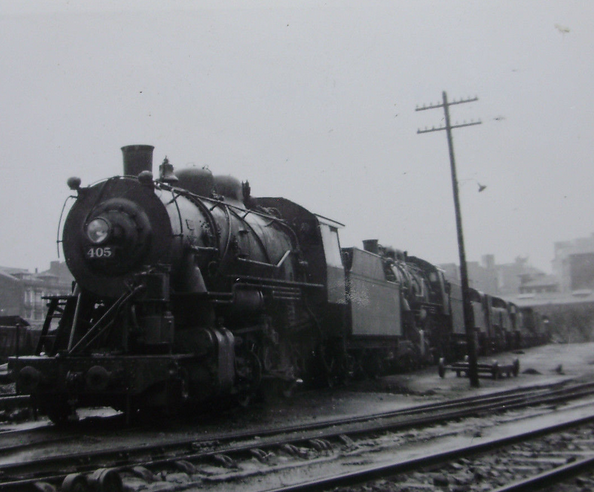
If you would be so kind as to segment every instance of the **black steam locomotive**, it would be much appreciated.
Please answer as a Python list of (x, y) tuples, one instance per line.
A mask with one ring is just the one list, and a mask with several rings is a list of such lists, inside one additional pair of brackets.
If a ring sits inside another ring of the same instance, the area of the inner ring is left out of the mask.
[(245, 401), (263, 388), (289, 392), (296, 383), (331, 384), (353, 372), (378, 374), (458, 355), (465, 343), (456, 314), (455, 290), (445, 279), (442, 271), (427, 262), (368, 240), (364, 249), (340, 247), (338, 232), (343, 225), (311, 212), (284, 198), (252, 198), (249, 185), (227, 176), (213, 176), (208, 169), (189, 168), (175, 172), (166, 158), (155, 181), (152, 172), (152, 146), (124, 146), (124, 174), (84, 188), (77, 177), (67, 182), (78, 195), (64, 223), (62, 239), (66, 261), (77, 282), (72, 295), (48, 297), (49, 311), (33, 356), (11, 357), (8, 367), (20, 393), (32, 394), (36, 406), (56, 422), (65, 421), (76, 407), (107, 406), (130, 413), (142, 409), (173, 410), (185, 404), (227, 399)]

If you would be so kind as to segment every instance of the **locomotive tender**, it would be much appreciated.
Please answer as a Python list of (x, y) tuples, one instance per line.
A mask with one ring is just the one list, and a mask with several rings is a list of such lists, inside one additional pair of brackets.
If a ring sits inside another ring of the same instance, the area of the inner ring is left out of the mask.
[[(464, 343), (457, 313), (456, 291), (438, 268), (425, 261), (368, 240), (363, 248), (341, 248), (338, 233), (342, 224), (313, 213), (284, 198), (252, 198), (249, 185), (227, 176), (213, 176), (208, 169), (189, 168), (175, 172), (166, 157), (155, 181), (152, 171), (152, 145), (123, 146), (124, 173), (85, 188), (76, 177), (67, 182), (78, 195), (65, 221), (62, 234), (64, 257), (77, 283), (71, 295), (48, 297), (49, 310), (34, 355), (11, 357), (8, 367), (20, 393), (31, 394), (35, 405), (57, 423), (66, 420), (78, 406), (108, 406), (127, 412), (148, 408), (173, 410), (186, 403), (201, 403), (226, 398), (245, 401), (261, 389), (274, 387), (286, 392), (300, 382), (331, 383), (355, 371), (377, 374), (453, 356)], [(491, 304), (481, 301), (481, 306), (491, 309)]]

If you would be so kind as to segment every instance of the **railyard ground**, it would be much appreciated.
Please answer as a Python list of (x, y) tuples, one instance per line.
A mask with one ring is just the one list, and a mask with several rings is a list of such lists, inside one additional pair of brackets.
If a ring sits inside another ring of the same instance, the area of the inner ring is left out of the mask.
[[(95, 419), (86, 421), (98, 427), (93, 433), (89, 424), (80, 428), (96, 437), (91, 441), (84, 439), (85, 450), (92, 444), (100, 447), (105, 439), (112, 445), (123, 447), (154, 441), (165, 442), (179, 438), (202, 438), (222, 432), (275, 427), (336, 418), (364, 415), (481, 394), (491, 393), (524, 386), (543, 385), (573, 380), (585, 381), (594, 380), (594, 343), (579, 344), (555, 344), (523, 350), (519, 353), (506, 353), (491, 357), (480, 357), (479, 363), (490, 364), (496, 358), (500, 365), (510, 364), (516, 356), (520, 361), (519, 376), (500, 379), (480, 378), (480, 388), (471, 388), (468, 379), (449, 371), (443, 379), (439, 377), (437, 367), (433, 366), (411, 373), (395, 375), (366, 381), (357, 381), (333, 389), (299, 391), (291, 398), (257, 403), (249, 407), (197, 415), (189, 422), (181, 422), (174, 419), (138, 428), (134, 434), (122, 433)], [(497, 416), (479, 417), (466, 424), (471, 430), (464, 433), (474, 439), (478, 428), (486, 437), (496, 429), (497, 434), (503, 430)], [(447, 447), (462, 431), (446, 436), (439, 429), (429, 444), (435, 451), (437, 446)], [(163, 488), (163, 481), (149, 486), (144, 483), (135, 490), (176, 490), (173, 486), (169, 489)], [(111, 411), (94, 409), (79, 412), (81, 417), (108, 415)], [(81, 443), (60, 443), (60, 450), (76, 452)], [(410, 450), (404, 445), (398, 448), (403, 460), (407, 452), (415, 452), (416, 443), (412, 441)], [(43, 426), (44, 421), (22, 423), (21, 426)], [(9, 430), (20, 424), (7, 424), (3, 430)], [(398, 490), (389, 484), (379, 490)], [(221, 490), (230, 490), (225, 483)], [(348, 492), (362, 490), (345, 488)], [(435, 487), (428, 490), (447, 490)], [(343, 465), (341, 472), (349, 471)], [(253, 490), (262, 490), (269, 487), (261, 487)], [(299, 474), (299, 468), (292, 473)]]
[[(500, 365), (509, 364), (517, 357), (520, 361), (519, 376), (495, 380), (488, 378), (480, 378), (480, 388), (471, 388), (468, 379), (456, 376), (455, 372), (447, 372), (445, 378), (439, 378), (437, 367), (433, 366), (412, 373), (395, 375), (372, 380), (351, 382), (347, 385), (329, 390), (311, 390), (299, 392), (291, 398), (259, 403), (245, 409), (233, 411), (197, 423), (192, 431), (198, 433), (237, 430), (255, 430), (300, 423), (376, 413), (471, 396), (508, 390), (513, 388), (558, 383), (574, 380), (588, 381), (594, 379), (594, 343), (568, 345), (550, 345), (523, 350), (522, 353), (506, 353), (495, 356)], [(425, 435), (423, 430), (407, 430), (398, 446), (398, 456), (403, 459), (463, 445), (469, 440), (486, 439), (526, 428), (527, 422), (516, 414), (510, 416), (488, 415), (482, 416), (429, 429)], [(372, 490), (390, 492), (408, 489), (386, 480), (359, 487), (343, 487), (339, 492), (359, 492)], [(240, 480), (233, 489), (227, 482), (215, 490), (263, 490), (275, 488), (275, 477), (267, 477), (250, 486)], [(455, 487), (451, 476), (440, 477), (441, 482), (454, 485), (438, 486), (430, 480), (424, 488), (411, 490), (425, 490), (446, 491), (472, 489)], [(282, 476), (283, 483), (311, 479), (307, 468), (287, 470)], [(479, 482), (480, 490), (493, 490), (495, 481), (486, 480)], [(336, 463), (339, 473), (346, 473), (351, 470), (351, 462)], [(479, 363), (491, 364), (495, 357), (480, 357)], [(539, 419), (540, 412), (535, 409), (526, 411), (528, 417), (532, 411)], [(352, 464), (354, 470), (361, 461), (357, 458)], [(172, 433), (166, 430), (161, 434), (165, 439)], [(381, 453), (373, 453), (374, 460), (381, 459)], [(382, 446), (381, 438), (378, 438), (378, 448)], [(557, 489), (572, 492), (576, 489)], [(388, 449), (387, 454), (393, 457), (392, 451)], [(555, 411), (547, 418), (554, 418)]]
[[(521, 362), (518, 376), (494, 380), (488, 377), (480, 378), (480, 388), (471, 388), (468, 378), (457, 377), (455, 372), (447, 371), (444, 379), (439, 377), (437, 367), (429, 367), (412, 373), (393, 375), (369, 381), (353, 382), (343, 387), (335, 388), (331, 391), (304, 391), (287, 400), (264, 404), (231, 417), (232, 426), (256, 427), (266, 427), (311, 421), (369, 414), (483, 394), (487, 394), (516, 388), (574, 381), (594, 380), (594, 343), (577, 344), (554, 344), (480, 358), (478, 363), (491, 364), (496, 359), (500, 365), (511, 364), (515, 357)], [(481, 434), (487, 439), (492, 435), (506, 431), (511, 433), (517, 426), (523, 429), (526, 424), (521, 418), (517, 423), (512, 419), (508, 424), (502, 423), (497, 415), (491, 415), (463, 422), (454, 434), (440, 427), (435, 430), (436, 434), (424, 444), (428, 453), (461, 445), (457, 437), (472, 439)], [(382, 480), (363, 486), (341, 487), (339, 492), (359, 492), (372, 490), (390, 492), (410, 489), (388, 480)], [(413, 488), (409, 490), (471, 490), (471, 487), (456, 487), (453, 478), (445, 475), (441, 479), (445, 486), (436, 486), (430, 479), (422, 489)], [(414, 438), (410, 446), (403, 444), (397, 449), (402, 460), (410, 453), (414, 457), (420, 452)], [(554, 488), (555, 492), (580, 492), (591, 489), (570, 486)], [(476, 490), (492, 490), (496, 485), (485, 479)], [(341, 472), (347, 473), (349, 467), (342, 467)]]
[[(257, 402), (245, 408), (230, 409), (217, 407), (211, 412), (194, 416), (190, 423), (192, 430), (199, 434), (229, 430), (296, 424), (317, 420), (348, 417), (394, 410), (430, 403), (501, 391), (524, 386), (542, 385), (572, 380), (594, 380), (594, 342), (575, 344), (553, 344), (479, 358), (479, 363), (490, 364), (496, 359), (500, 365), (510, 364), (517, 357), (521, 365), (518, 376), (494, 380), (489, 377), (480, 377), (480, 388), (471, 388), (467, 377), (456, 377), (455, 371), (447, 371), (444, 379), (439, 377), (437, 367), (433, 366), (413, 372), (388, 376), (371, 380), (352, 381), (345, 385), (329, 389), (296, 391), (292, 397)], [(83, 419), (88, 416), (106, 416), (115, 413), (108, 409), (81, 409), (78, 414)], [(166, 428), (173, 422), (164, 422)]]
[[(329, 389), (296, 391), (290, 398), (275, 398), (253, 403), (246, 408), (229, 409), (217, 407), (196, 418), (196, 431), (208, 432), (296, 424), (317, 420), (348, 417), (401, 409), (430, 403), (504, 391), (508, 389), (573, 381), (583, 381), (594, 380), (594, 342), (574, 344), (552, 344), (478, 358), (479, 364), (492, 364), (495, 360), (501, 365), (510, 365), (517, 357), (520, 365), (518, 377), (505, 377), (495, 380), (486, 375), (479, 380), (480, 388), (471, 388), (468, 377), (457, 377), (455, 372), (447, 370), (444, 379), (439, 376), (437, 366), (431, 366), (412, 372), (387, 376), (371, 380), (351, 381), (344, 385)], [(78, 412), (82, 417), (87, 413), (83, 410)]]
[(574, 380), (586, 381), (594, 379), (594, 342), (575, 344), (553, 344), (479, 358), (479, 363), (492, 364), (495, 360), (501, 365), (511, 364), (516, 357), (520, 362), (519, 376), (494, 380), (490, 377), (480, 377), (480, 388), (471, 388), (467, 377), (456, 377), (456, 372), (447, 371), (444, 379), (439, 377), (437, 367), (433, 366), (410, 373), (393, 375), (366, 381), (356, 381), (329, 391), (303, 391), (286, 400), (257, 405), (254, 410), (242, 414), (244, 418), (254, 418), (271, 425), (280, 420), (285, 423), (335, 417), (339, 418), (398, 409), (427, 403), (501, 391), (513, 388)]

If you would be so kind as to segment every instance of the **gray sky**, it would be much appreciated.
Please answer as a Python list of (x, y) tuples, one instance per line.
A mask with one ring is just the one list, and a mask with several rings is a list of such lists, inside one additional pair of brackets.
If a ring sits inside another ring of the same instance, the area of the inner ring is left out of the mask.
[[(1, 144), (0, 223), (4, 238), (0, 246), (0, 265), (44, 269), (58, 256), (55, 242), (61, 206), (69, 193), (65, 180), (73, 174), (82, 177), (83, 185), (122, 172), (121, 146), (138, 143), (155, 145), (155, 169), (166, 155), (176, 168), (208, 165), (214, 174), (230, 174), (250, 182), (254, 196), (283, 196), (347, 225), (342, 235), (343, 246), (360, 245), (362, 239), (374, 238), (435, 263), (458, 261), (446, 132), (416, 135), (417, 128), (441, 124), (443, 110), (415, 112), (415, 106), (440, 101), (443, 89), (451, 99), (478, 95), (480, 101), (451, 108), (453, 122), (480, 118), (484, 124), (454, 131), (467, 256), (470, 261), (492, 252), (498, 263), (511, 262), (518, 255), (529, 256), (532, 264), (549, 272), (554, 242), (590, 235), (594, 230), (590, 214), (594, 207), (594, 137), (594, 1), (498, 1), (305, 1), (262, 0), (226, 1), (86, 1), (82, 7), (68, 1), (0, 2), (0, 131)], [(479, 194), (477, 180), (488, 188)]]

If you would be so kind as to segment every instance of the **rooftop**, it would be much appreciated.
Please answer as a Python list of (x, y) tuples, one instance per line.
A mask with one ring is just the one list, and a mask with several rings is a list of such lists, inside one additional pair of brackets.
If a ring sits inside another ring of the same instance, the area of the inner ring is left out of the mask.
[(518, 294), (514, 296), (505, 296), (506, 300), (510, 301), (521, 307), (539, 307), (551, 305), (573, 305), (594, 303), (594, 291), (590, 289), (581, 289), (571, 292), (554, 292), (532, 293)]

